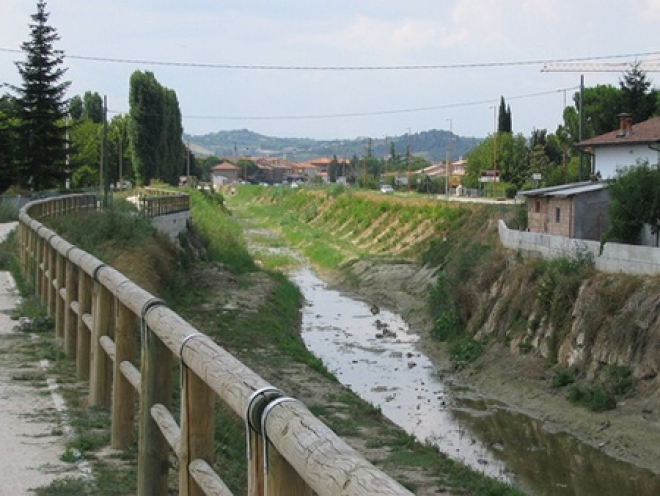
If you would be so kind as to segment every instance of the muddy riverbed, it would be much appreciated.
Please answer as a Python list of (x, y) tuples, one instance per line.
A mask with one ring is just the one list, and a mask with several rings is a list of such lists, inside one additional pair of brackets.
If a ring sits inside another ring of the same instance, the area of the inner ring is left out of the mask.
[[(291, 276), (305, 296), (302, 335), (307, 346), (341, 381), (364, 399), (379, 407), (388, 418), (422, 441), (433, 443), (449, 456), (493, 477), (511, 482), (530, 494), (559, 495), (660, 495), (660, 478), (650, 470), (608, 456), (601, 447), (582, 442), (562, 430), (560, 419), (548, 414), (543, 417), (529, 416), (520, 408), (487, 396), (468, 386), (468, 376), (457, 378), (439, 363), (430, 359), (422, 350), (419, 334), (397, 313), (331, 288), (308, 269), (301, 269)], [(607, 421), (603, 419), (600, 431), (605, 439)]]
[[(301, 289), (306, 300), (302, 313), (302, 336), (308, 347), (340, 381), (366, 400), (379, 407), (388, 418), (420, 440), (436, 444), (447, 455), (493, 477), (511, 482), (529, 494), (591, 496), (660, 495), (660, 405), (657, 392), (643, 395), (606, 414), (595, 414), (573, 406), (549, 388), (542, 361), (512, 355), (506, 350), (491, 349), (474, 364), (458, 373), (452, 371), (442, 350), (429, 339), (430, 324), (425, 308), (428, 286), (433, 283), (433, 271), (405, 263), (362, 260), (350, 266), (351, 276), (344, 279), (338, 274), (323, 274), (323, 280), (307, 268), (299, 268), (290, 275)], [(263, 239), (273, 234), (261, 229), (247, 233)], [(299, 255), (289, 254), (300, 262)], [(265, 250), (253, 245), (252, 250)]]

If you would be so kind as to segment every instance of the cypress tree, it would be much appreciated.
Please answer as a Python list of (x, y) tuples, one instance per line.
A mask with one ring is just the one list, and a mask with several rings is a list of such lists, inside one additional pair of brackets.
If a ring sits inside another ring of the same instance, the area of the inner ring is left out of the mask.
[(64, 97), (70, 83), (61, 81), (67, 69), (62, 67), (64, 59), (63, 52), (54, 48), (54, 43), (60, 39), (54, 27), (49, 26), (45, 0), (38, 0), (37, 5), (37, 13), (31, 16), (33, 22), (30, 26), (31, 38), (21, 46), (26, 56), (26, 61), (15, 63), (23, 80), (22, 87), (11, 86), (15, 93), (17, 126), (16, 183), (24, 187), (28, 187), (36, 191), (57, 187), (62, 187), (67, 176), (66, 155), (66, 118), (67, 103)]
[(498, 125), (497, 132), (500, 133), (504, 132), (511, 133), (512, 131), (512, 127), (511, 112), (510, 108), (506, 105), (504, 97), (501, 97), (499, 109), (498, 120)]
[(157, 81), (153, 73), (137, 71), (131, 74), (129, 94), (129, 138), (135, 178), (139, 184), (149, 184), (152, 180), (157, 179), (174, 185), (178, 184), (178, 177), (183, 173), (185, 160), (185, 149), (182, 139), (182, 121), (178, 100), (174, 91), (164, 87)]

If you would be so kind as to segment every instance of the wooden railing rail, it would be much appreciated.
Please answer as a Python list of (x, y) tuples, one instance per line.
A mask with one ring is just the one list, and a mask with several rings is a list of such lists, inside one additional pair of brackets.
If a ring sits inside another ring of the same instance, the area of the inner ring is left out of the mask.
[[(373, 466), (338, 437), (300, 402), (283, 394), (167, 307), (165, 303), (137, 285), (116, 270), (68, 242), (39, 222), (41, 218), (98, 205), (90, 196), (70, 196), (32, 202), (21, 209), (19, 219), (20, 262), (24, 276), (55, 320), (55, 333), (62, 343), (67, 357), (75, 359), (78, 378), (89, 380), (89, 406), (107, 406), (111, 412), (111, 446), (120, 449), (133, 445), (134, 426), (138, 425), (138, 495), (160, 495), (168, 493), (168, 472), (170, 452), (179, 459), (178, 491), (182, 495), (232, 495), (213, 467), (214, 402), (219, 398), (246, 421), (248, 496), (411, 495), (409, 491)], [(180, 362), (180, 425), (175, 420), (171, 409), (173, 393), (172, 375), (175, 359)], [(139, 411), (133, 407), (136, 395), (139, 401)]]
[(139, 209), (145, 216), (152, 217), (190, 210), (190, 195), (176, 191), (152, 188), (142, 188), (138, 190), (138, 201)]

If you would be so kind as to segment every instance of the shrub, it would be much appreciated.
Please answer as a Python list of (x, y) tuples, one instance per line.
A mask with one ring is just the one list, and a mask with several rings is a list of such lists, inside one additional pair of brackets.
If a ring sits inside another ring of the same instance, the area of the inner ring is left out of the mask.
[(631, 368), (626, 366), (611, 366), (608, 370), (607, 377), (605, 383), (606, 387), (615, 395), (625, 395), (634, 391), (634, 379)]
[(573, 386), (569, 389), (568, 396), (569, 400), (575, 403), (587, 407), (590, 411), (599, 412), (610, 410), (616, 408), (616, 400), (613, 395), (604, 388), (603, 385), (597, 384), (581, 388), (577, 386)]
[(474, 361), (480, 356), (483, 351), (483, 345), (478, 341), (470, 337), (463, 337), (453, 343), (450, 347), (451, 358), (455, 365), (458, 366)]
[(447, 309), (442, 311), (435, 320), (433, 328), (431, 331), (431, 336), (439, 341), (444, 342), (451, 341), (462, 334), (462, 328), (460, 319), (453, 309)]
[(556, 370), (552, 380), (552, 388), (560, 388), (572, 384), (575, 380), (575, 370), (570, 367), (561, 367)]

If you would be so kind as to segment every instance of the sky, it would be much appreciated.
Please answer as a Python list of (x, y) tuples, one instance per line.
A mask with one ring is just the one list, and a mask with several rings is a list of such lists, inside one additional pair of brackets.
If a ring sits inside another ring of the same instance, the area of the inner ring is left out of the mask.
[[(151, 71), (159, 82), (177, 93), (186, 134), (199, 135), (225, 130), (246, 129), (272, 137), (328, 139), (382, 138), (439, 129), (451, 130), (459, 136), (484, 137), (494, 131), (500, 96), (510, 105), (514, 132), (529, 136), (533, 129), (555, 130), (561, 122), (564, 103), (570, 104), (583, 74), (585, 86), (619, 83), (623, 72), (585, 72), (585, 60), (596, 57), (598, 63), (629, 62), (660, 59), (660, 0), (262, 0), (49, 0), (46, 6), (50, 23), (61, 37), (54, 47), (65, 52), (66, 79), (71, 81), (68, 98), (91, 90), (107, 97), (109, 116), (128, 112), (129, 79), (134, 70)], [(30, 38), (29, 25), (37, 0), (2, 0), (0, 7), (0, 83), (21, 84), (15, 61), (25, 60), (19, 45)], [(573, 72), (543, 72), (544, 61), (563, 61), (580, 60)]]

